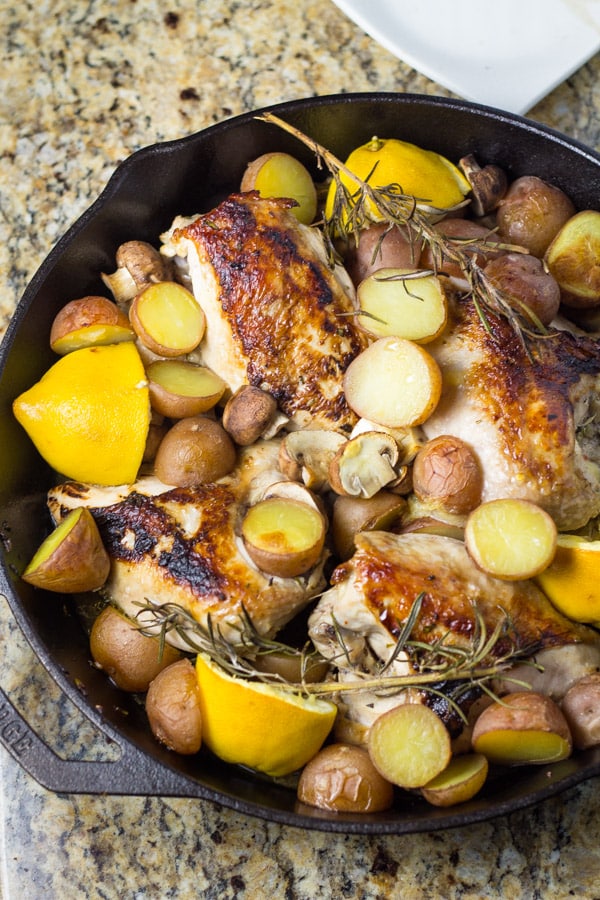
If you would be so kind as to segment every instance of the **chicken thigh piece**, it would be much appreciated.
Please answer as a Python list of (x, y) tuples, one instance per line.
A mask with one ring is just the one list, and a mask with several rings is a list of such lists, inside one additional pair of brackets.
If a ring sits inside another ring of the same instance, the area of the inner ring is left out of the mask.
[(330, 268), (321, 235), (316, 231), (299, 223), (289, 209), (293, 201), (260, 198), (257, 192), (231, 195), (213, 211), (189, 220), (175, 221), (170, 231), (163, 236), (163, 253), (185, 258), (194, 295), (206, 315), (207, 328), (200, 350), (203, 363), (221, 375), (232, 391), (247, 383), (263, 388), (275, 397), (291, 428), (312, 427), (349, 431), (357, 419), (347, 405), (342, 388), (342, 376), (351, 361), (366, 345), (367, 339), (354, 323), (354, 296), (350, 281), (339, 268)]
[[(330, 589), (323, 594), (309, 618), (309, 634), (317, 649), (338, 668), (338, 681), (362, 679), (379, 670), (382, 663), (388, 663), (387, 675), (407, 675), (414, 672), (411, 656), (406, 648), (394, 656), (397, 639), (418, 597), (423, 599), (409, 638), (430, 646), (443, 639), (444, 644), (469, 649), (477, 633), (479, 615), (489, 638), (500, 625), (503, 629), (485, 665), (510, 656), (510, 666), (502, 675), (503, 690), (521, 689), (508, 679), (513, 675), (544, 693), (560, 698), (577, 679), (600, 669), (600, 633), (561, 616), (532, 581), (506, 582), (493, 578), (475, 567), (462, 541), (437, 535), (415, 533), (399, 535), (375, 531), (358, 534), (355, 554), (333, 572)], [(342, 695), (344, 715), (358, 727), (367, 726), (388, 707), (407, 702), (426, 702), (426, 695), (412, 689), (389, 695), (382, 691), (350, 692)], [(523, 658), (533, 658), (542, 668), (523, 665)]]
[(470, 299), (453, 301), (449, 324), (441, 337), (427, 346), (443, 371), (443, 393), (438, 407), (422, 427), (427, 439), (446, 434), (461, 438), (476, 450), (483, 470), (483, 501), (506, 497), (529, 499), (539, 504), (553, 517), (560, 531), (570, 531), (581, 528), (600, 512), (600, 341), (589, 336), (579, 336), (563, 330), (551, 330), (549, 335), (530, 342), (531, 359), (508, 321), (487, 312), (488, 332)]
[(140, 479), (136, 484), (111, 488), (68, 482), (51, 489), (48, 496), (49, 509), (55, 521), (60, 521), (71, 508), (89, 506), (97, 523), (111, 562), (109, 578), (103, 590), (106, 596), (129, 616), (143, 622), (151, 622), (153, 617), (140, 614), (140, 606), (176, 603), (205, 627), (209, 618), (230, 639), (235, 640), (244, 607), (260, 635), (273, 636), (324, 587), (323, 566), (326, 554), (306, 576), (291, 578), (272, 577), (259, 570), (248, 557), (239, 534), (241, 520), (248, 505), (259, 500), (269, 487), (283, 480), (277, 466), (278, 441), (257, 443), (244, 451), (235, 471), (218, 482), (186, 488), (171, 488), (152, 477)]

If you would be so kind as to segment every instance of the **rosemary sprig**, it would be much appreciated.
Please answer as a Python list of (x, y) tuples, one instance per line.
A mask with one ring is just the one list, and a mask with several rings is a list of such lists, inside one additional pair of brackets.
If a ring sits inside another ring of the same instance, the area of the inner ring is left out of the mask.
[[(451, 210), (434, 208), (425, 201), (403, 193), (399, 184), (376, 187), (369, 183), (370, 173), (364, 181), (360, 179), (330, 151), (315, 140), (268, 111), (256, 118), (286, 130), (313, 151), (319, 168), (326, 167), (335, 182), (335, 192), (332, 215), (323, 219), (324, 236), (331, 255), (335, 254), (334, 245), (336, 237), (357, 242), (359, 231), (371, 224), (384, 221), (407, 232), (416, 245), (427, 246), (431, 252), (436, 272), (443, 271), (444, 262), (457, 264), (466, 282), (476, 310), (484, 326), (491, 333), (487, 313), (493, 313), (508, 321), (528, 356), (531, 357), (528, 341), (548, 336), (549, 332), (525, 303), (517, 306), (493, 285), (477, 261), (476, 251), (490, 248), (488, 240), (448, 238), (434, 228), (435, 219), (468, 204), (468, 199)], [(341, 176), (348, 178), (357, 187), (351, 190), (344, 182)], [(522, 248), (497, 245), (506, 249), (525, 252)]]
[(291, 686), (296, 692), (304, 689), (304, 675), (315, 662), (321, 660), (320, 654), (308, 644), (300, 650), (278, 641), (266, 638), (259, 633), (246, 609), (242, 604), (239, 622), (227, 622), (226, 630), (208, 614), (205, 626), (199, 622), (183, 607), (176, 603), (157, 605), (150, 603), (138, 603), (139, 630), (145, 634), (158, 635), (162, 645), (170, 632), (192, 653), (205, 653), (216, 662), (229, 674), (238, 677), (270, 683), (276, 682), (288, 687), (289, 683), (276, 673), (260, 671), (253, 663), (257, 657), (278, 654), (293, 657), (299, 657), (303, 682)]
[[(424, 691), (440, 692), (436, 687), (442, 682), (464, 683), (469, 687), (487, 685), (505, 673), (516, 660), (525, 662), (535, 648), (517, 649), (510, 641), (508, 650), (493, 659), (493, 652), (501, 639), (505, 640), (510, 631), (509, 617), (504, 614), (490, 634), (479, 611), (475, 608), (475, 627), (473, 637), (466, 647), (447, 644), (448, 633), (430, 644), (411, 640), (410, 635), (418, 619), (423, 599), (422, 593), (416, 599), (397, 639), (391, 656), (375, 672), (361, 672), (355, 668), (339, 627), (334, 619), (333, 624), (340, 651), (339, 657), (328, 661), (334, 665), (344, 661), (350, 670), (354, 669), (355, 677), (347, 681), (306, 682), (304, 676), (313, 661), (324, 659), (309, 643), (301, 650), (260, 635), (243, 606), (239, 623), (226, 625), (236, 637), (227, 636), (224, 629), (208, 615), (206, 626), (197, 621), (187, 610), (174, 602), (158, 606), (151, 603), (138, 604), (146, 619), (138, 625), (142, 633), (156, 635), (157, 628), (162, 642), (172, 631), (192, 653), (205, 653), (231, 675), (250, 680), (276, 684), (290, 692), (326, 696), (362, 691), (374, 692), (382, 696), (411, 688)], [(254, 664), (259, 655), (278, 653), (301, 657), (303, 678), (300, 683), (290, 683), (275, 673), (262, 671)], [(413, 671), (402, 675), (389, 674), (389, 669), (402, 651), (408, 653)]]

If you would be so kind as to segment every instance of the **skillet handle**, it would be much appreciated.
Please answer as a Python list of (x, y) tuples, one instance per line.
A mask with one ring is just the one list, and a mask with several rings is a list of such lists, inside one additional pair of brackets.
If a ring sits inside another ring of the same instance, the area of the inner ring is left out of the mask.
[(83, 761), (62, 759), (38, 736), (11, 702), (5, 692), (0, 687), (0, 742), (19, 764), (40, 784), (48, 790), (59, 793), (94, 794), (120, 794), (132, 796), (161, 796), (198, 797), (203, 795), (202, 787), (183, 777), (175, 771), (162, 766), (152, 766), (148, 764), (148, 757), (134, 745), (125, 740), (116, 742), (122, 754), (115, 761)]

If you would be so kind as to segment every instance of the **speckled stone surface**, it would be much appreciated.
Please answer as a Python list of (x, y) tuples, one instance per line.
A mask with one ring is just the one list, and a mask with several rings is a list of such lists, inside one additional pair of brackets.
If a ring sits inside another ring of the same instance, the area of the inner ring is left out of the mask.
[[(347, 91), (392, 90), (448, 96), (447, 92), (383, 50), (327, 0), (249, 0), (242, 2), (175, 0), (163, 4), (150, 0), (89, 0), (85, 4), (43, 0), (12, 5), (0, 0), (2, 63), (0, 102), (0, 332), (4, 330), (24, 287), (57, 239), (100, 192), (118, 163), (137, 148), (159, 141), (178, 138), (229, 116), (288, 99)], [(600, 855), (599, 826), (600, 784), (595, 780), (530, 809), (473, 827), (421, 835), (368, 837), (309, 832), (241, 816), (214, 804), (186, 800), (60, 795), (45, 791), (0, 748), (0, 886), (3, 900), (94, 898), (192, 898), (258, 900), (265, 898), (342, 898), (436, 900), (600, 898)], [(4, 601), (0, 600), (0, 684), (33, 726), (59, 754), (69, 758), (110, 759), (113, 751), (60, 693), (24, 641)], [(598, 150), (600, 141), (600, 58), (595, 57), (528, 114)]]

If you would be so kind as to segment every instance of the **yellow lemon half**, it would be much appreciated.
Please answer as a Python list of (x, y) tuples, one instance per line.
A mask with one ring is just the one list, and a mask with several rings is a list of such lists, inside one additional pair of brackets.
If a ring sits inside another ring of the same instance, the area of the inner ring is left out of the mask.
[(196, 668), (201, 697), (202, 735), (203, 744), (224, 761), (243, 765), (278, 778), (302, 768), (319, 750), (333, 726), (337, 711), (335, 704), (315, 697), (304, 697), (271, 685), (236, 678), (225, 672), (205, 654), (198, 654)]
[(584, 623), (600, 623), (600, 541), (593, 541), (574, 535), (560, 534), (557, 539), (556, 553), (551, 564), (535, 578), (538, 585), (557, 609), (572, 620)]
[(106, 485), (130, 483), (135, 480), (142, 460), (150, 421), (149, 391), (142, 362), (134, 343), (128, 342), (110, 345), (89, 347), (76, 350), (63, 357), (48, 370), (36, 384), (16, 398), (13, 404), (13, 414), (26, 431), (42, 457), (57, 471), (70, 479)]
[[(423, 204), (443, 209), (450, 208), (463, 201), (471, 189), (469, 182), (458, 168), (446, 158), (435, 152), (423, 149), (411, 143), (395, 139), (381, 139), (374, 137), (367, 143), (352, 151), (345, 164), (361, 181), (367, 181), (372, 187), (382, 187), (393, 184), (398, 185), (402, 193), (414, 197)], [(334, 180), (329, 189), (326, 202), (325, 213), (329, 219), (333, 215), (336, 187)], [(340, 179), (352, 195), (360, 185), (345, 174), (341, 174)], [(374, 219), (380, 218), (372, 208), (371, 213)]]

